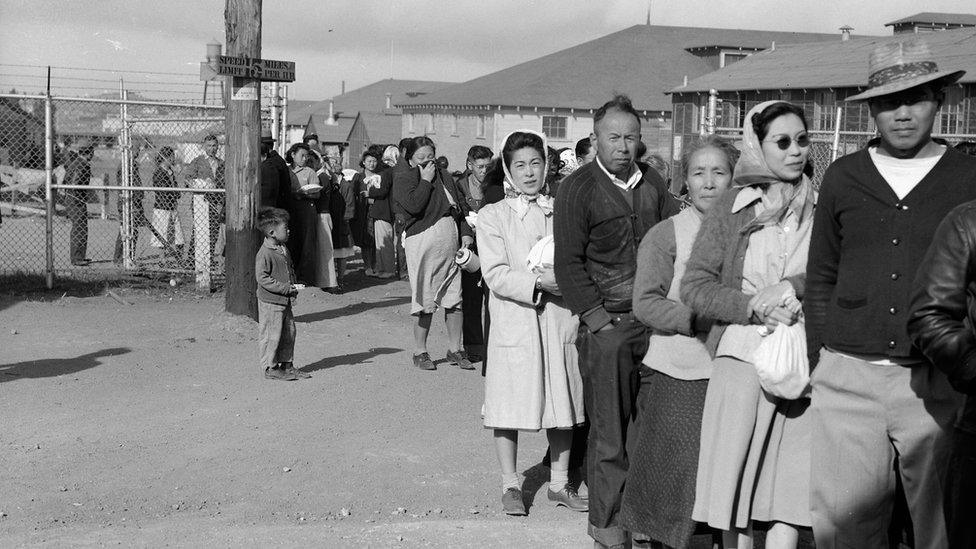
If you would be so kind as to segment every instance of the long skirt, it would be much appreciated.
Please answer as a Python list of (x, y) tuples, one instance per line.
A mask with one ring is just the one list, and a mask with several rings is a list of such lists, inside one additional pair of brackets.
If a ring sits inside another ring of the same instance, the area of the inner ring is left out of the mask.
[(393, 225), (388, 221), (376, 219), (374, 223), (374, 240), (376, 252), (376, 257), (375, 270), (378, 275), (388, 274), (393, 275), (396, 269)]
[(751, 520), (767, 522), (777, 521), (799, 526), (811, 526), (810, 495), (810, 414), (804, 414), (809, 405), (809, 399), (783, 400), (769, 395), (762, 390), (753, 364), (723, 356), (715, 359), (713, 373), (708, 387), (702, 421), (701, 442), (693, 519), (719, 529), (746, 528)]
[(696, 482), (703, 410), (709, 381), (705, 379), (688, 381), (674, 378), (646, 367), (641, 367), (641, 386), (638, 398), (639, 414), (635, 447), (630, 454), (630, 464), (621, 507), (621, 522), (630, 531), (642, 533), (671, 548), (682, 549), (688, 546), (696, 526), (692, 513), (695, 501)]
[(458, 227), (452, 217), (443, 217), (431, 227), (418, 234), (406, 237), (404, 243), (411, 290), (411, 314), (432, 313), (439, 307), (452, 309), (461, 306), (461, 282), (460, 271), (453, 259), (459, 247)]
[(316, 247), (314, 255), (314, 286), (321, 288), (331, 288), (337, 286), (337, 275), (334, 261), (331, 232), (332, 232), (332, 219), (330, 213), (319, 213), (317, 218)]
[[(177, 210), (159, 209), (153, 208), (152, 225), (158, 234), (162, 236), (172, 245), (179, 246), (185, 244), (182, 226), (179, 218)], [(157, 248), (163, 248), (164, 244), (154, 234), (151, 238), (150, 245)]]

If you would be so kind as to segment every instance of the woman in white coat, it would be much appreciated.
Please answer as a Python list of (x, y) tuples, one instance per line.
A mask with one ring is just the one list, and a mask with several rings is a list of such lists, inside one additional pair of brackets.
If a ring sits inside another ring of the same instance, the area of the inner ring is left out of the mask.
[[(506, 184), (516, 195), (482, 208), (478, 214), (477, 233), (482, 274), (492, 296), (489, 301), (490, 317), (505, 320), (491, 323), (487, 353), (490, 366), (487, 370), (483, 413), (485, 427), (492, 429), (502, 475), (504, 512), (511, 515), (526, 514), (516, 467), (518, 432), (546, 429), (550, 445), (551, 471), (548, 499), (576, 511), (587, 511), (588, 505), (568, 482), (568, 468), (573, 426), (584, 422), (582, 387), (575, 344), (578, 321), (563, 304), (552, 270), (551, 239), (553, 227), (552, 199), (540, 193), (544, 186), (547, 169), (546, 143), (542, 135), (529, 131), (516, 131), (505, 139), (501, 160)], [(540, 254), (548, 242), (549, 252)]]

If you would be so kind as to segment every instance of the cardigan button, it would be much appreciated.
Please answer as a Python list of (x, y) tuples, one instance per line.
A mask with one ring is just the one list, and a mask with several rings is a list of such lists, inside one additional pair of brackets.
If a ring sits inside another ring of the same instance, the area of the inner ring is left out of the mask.
[(896, 341), (892, 340), (888, 342), (888, 347), (889, 349), (893, 349), (897, 346)]
[(890, 278), (894, 281), (899, 279), (900, 275), (897, 273), (891, 273)]
[(894, 246), (898, 246), (900, 243), (900, 239), (896, 237), (891, 241)]
[(907, 211), (909, 209), (907, 205), (902, 205), (901, 208), (903, 211)]
[(897, 314), (897, 310), (895, 307), (891, 307), (888, 312), (892, 315), (896, 315)]

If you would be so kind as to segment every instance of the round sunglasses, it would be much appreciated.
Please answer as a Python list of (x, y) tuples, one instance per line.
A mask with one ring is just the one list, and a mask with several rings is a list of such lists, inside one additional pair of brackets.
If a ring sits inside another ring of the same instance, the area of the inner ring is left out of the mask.
[[(774, 140), (763, 140), (766, 141), (770, 141), (776, 144), (780, 150), (787, 150), (795, 139), (788, 136), (782, 136)], [(808, 134), (803, 134), (795, 138), (796, 145), (801, 148), (807, 148), (810, 144), (810, 139)]]

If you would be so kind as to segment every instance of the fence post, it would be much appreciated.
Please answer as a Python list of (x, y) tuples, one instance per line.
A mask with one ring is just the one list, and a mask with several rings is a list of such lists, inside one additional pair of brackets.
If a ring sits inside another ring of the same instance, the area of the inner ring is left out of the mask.
[(707, 134), (711, 135), (715, 133), (716, 125), (717, 108), (718, 98), (718, 91), (715, 89), (709, 89), (708, 111), (708, 115), (706, 129)]
[[(119, 182), (123, 189), (120, 197), (122, 201), (121, 237), (123, 248), (122, 252), (123, 266), (125, 270), (134, 270), (134, 247), (135, 243), (132, 210), (132, 191), (127, 188), (133, 186), (133, 168), (131, 144), (131, 137), (129, 129), (128, 110), (128, 105), (124, 103), (121, 106), (121, 117), (122, 129), (121, 133), (122, 145), (122, 181)], [(122, 100), (128, 100), (128, 94), (123, 86), (121, 90)], [(120, 78), (120, 87), (124, 84)]]
[(53, 218), (55, 211), (52, 185), (53, 181), (54, 158), (53, 135), (53, 122), (52, 101), (49, 88), (45, 98), (45, 170), (46, 174), (45, 185), (45, 249), (46, 271), (46, 287), (52, 290), (54, 279), (53, 225)]
[(209, 291), (211, 287), (211, 266), (212, 256), (211, 251), (213, 244), (210, 240), (210, 218), (211, 214), (205, 193), (192, 193), (193, 228), (194, 266), (197, 289)]
[(835, 161), (839, 153), (839, 147), (840, 131), (842, 116), (842, 106), (837, 107), (836, 115), (832, 149), (832, 155), (831, 162)]

